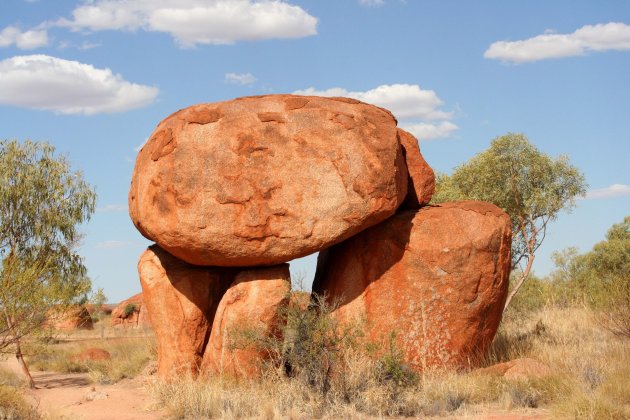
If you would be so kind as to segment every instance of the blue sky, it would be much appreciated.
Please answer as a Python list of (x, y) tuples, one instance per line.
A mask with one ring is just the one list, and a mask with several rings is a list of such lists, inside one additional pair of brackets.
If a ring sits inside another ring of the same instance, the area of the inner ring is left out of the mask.
[[(98, 211), (84, 228), (85, 236), (81, 251), (95, 286), (103, 288), (111, 301), (118, 301), (140, 290), (136, 269), (137, 258), (149, 243), (135, 230), (126, 212), (127, 195), (136, 152), (162, 118), (188, 105), (256, 94), (303, 92), (351, 96), (392, 109), (400, 124), (418, 135), (423, 155), (435, 170), (447, 172), (487, 147), (492, 139), (508, 132), (523, 132), (541, 150), (552, 155), (565, 154), (584, 172), (591, 190), (571, 214), (563, 214), (550, 228), (533, 269), (543, 275), (553, 268), (549, 255), (555, 250), (577, 245), (583, 252), (602, 239), (607, 229), (630, 212), (630, 1), (552, 1), (346, 0), (330, 1), (178, 0), (1, 0), (0, 13), (0, 138), (47, 141), (55, 145), (98, 191)], [(293, 264), (292, 269), (311, 278), (314, 268), (313, 256)]]

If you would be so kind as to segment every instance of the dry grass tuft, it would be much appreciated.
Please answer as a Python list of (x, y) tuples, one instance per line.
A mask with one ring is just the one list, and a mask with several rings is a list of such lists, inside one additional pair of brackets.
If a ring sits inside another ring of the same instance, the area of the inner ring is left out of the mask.
[(26, 383), (14, 373), (0, 368), (0, 419), (25, 419), (23, 420), (39, 419), (40, 417), (36, 409), (32, 408), (24, 398), (21, 393), (21, 389)]

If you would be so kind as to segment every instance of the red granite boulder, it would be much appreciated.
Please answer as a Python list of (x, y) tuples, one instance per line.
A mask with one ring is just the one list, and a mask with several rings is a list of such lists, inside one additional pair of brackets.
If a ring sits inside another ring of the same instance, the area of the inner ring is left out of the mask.
[(169, 254), (155, 244), (144, 252), (138, 264), (138, 270), (143, 292), (145, 306), (156, 336), (158, 349), (158, 372), (161, 376), (166, 377), (185, 372), (194, 376), (198, 373), (205, 347), (209, 337), (217, 306), (220, 300), (233, 278), (232, 270), (228, 268), (193, 266)]
[(160, 123), (137, 157), (129, 195), (129, 215), (141, 233), (178, 258), (196, 265), (229, 266), (273, 265), (307, 255), (339, 242), (393, 215), (406, 196), (408, 175), (398, 138), (395, 118), (386, 110), (351, 99), (279, 95), (268, 95), (192, 106), (174, 113)]
[(209, 341), (203, 357), (202, 372), (207, 375), (221, 374), (236, 377), (258, 377), (263, 360), (269, 355), (257, 345), (271, 337), (280, 338), (283, 319), (282, 308), (287, 305), (291, 287), (288, 263), (276, 266), (253, 268), (239, 272), (220, 302), (215, 316)]
[(507, 214), (497, 207), (488, 203), (465, 201), (424, 207), (417, 211), (403, 212), (335, 246), (320, 254), (313, 291), (340, 305), (333, 314), (343, 322), (364, 322), (368, 339), (385, 351), (393, 334), (396, 345), (409, 367), (418, 371), (435, 368), (463, 368), (486, 351), (498, 328), (507, 291), (510, 268), (510, 249), (511, 241), (510, 220)]

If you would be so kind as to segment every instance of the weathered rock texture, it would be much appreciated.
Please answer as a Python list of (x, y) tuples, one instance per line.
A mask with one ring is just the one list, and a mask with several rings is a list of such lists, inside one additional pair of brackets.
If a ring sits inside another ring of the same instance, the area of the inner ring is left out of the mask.
[(406, 131), (399, 128), (398, 133), (409, 174), (408, 183), (408, 193), (400, 209), (417, 209), (430, 202), (435, 190), (435, 179), (434, 172), (425, 160), (420, 152), (418, 141), (414, 136)]
[(178, 258), (197, 265), (232, 266), (273, 265), (313, 253), (345, 239), (391, 216), (406, 197), (408, 176), (397, 133), (396, 120), (388, 111), (347, 98), (328, 98), (285, 95), (271, 95), (193, 106), (176, 112), (160, 123), (137, 157), (129, 195), (129, 209), (132, 220), (141, 233)]
[(150, 326), (150, 322), (146, 313), (146, 308), (144, 308), (143, 293), (138, 293), (118, 304), (111, 312), (111, 325), (115, 327), (146, 327)]
[(230, 269), (217, 267), (201, 267), (188, 264), (171, 255), (159, 247), (154, 245), (144, 252), (139, 261), (138, 268), (145, 304), (156, 336), (158, 348), (158, 371), (161, 376), (166, 377), (184, 372), (188, 372), (194, 376), (198, 373), (204, 350), (208, 340), (216, 309), (221, 297), (232, 281), (233, 275)]
[(222, 374), (238, 377), (255, 377), (259, 375), (261, 364), (267, 355), (256, 346), (256, 342), (271, 337), (279, 338), (281, 334), (282, 309), (288, 302), (290, 287), (290, 276), (288, 263), (276, 266), (255, 268), (239, 272), (231, 286), (220, 301), (214, 320), (210, 337), (203, 359), (202, 372), (209, 375)]
[(320, 294), (327, 294), (330, 301), (340, 300), (340, 306), (333, 314), (344, 322), (360, 320), (366, 321), (367, 338), (388, 350), (390, 335), (394, 332), (396, 345), (411, 368), (417, 370), (442, 367), (459, 368), (486, 351), (499, 325), (508, 284), (511, 237), (509, 216), (496, 206), (481, 202), (466, 201), (422, 208), (416, 212), (403, 212), (320, 254), (313, 291)]

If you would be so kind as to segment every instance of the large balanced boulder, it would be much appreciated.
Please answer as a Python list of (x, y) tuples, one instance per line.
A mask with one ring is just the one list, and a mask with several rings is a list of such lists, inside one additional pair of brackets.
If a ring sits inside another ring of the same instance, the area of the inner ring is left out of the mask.
[(409, 367), (418, 371), (435, 368), (463, 368), (486, 351), (499, 325), (508, 285), (511, 237), (510, 220), (507, 214), (493, 204), (471, 201), (464, 201), (424, 207), (418, 211), (402, 212), (338, 245), (320, 253), (313, 291), (340, 305), (332, 314), (343, 322), (365, 322), (366, 337), (383, 351), (388, 351), (391, 337)]
[(398, 137), (395, 118), (386, 110), (351, 99), (279, 95), (241, 98), (225, 102), (196, 105), (176, 112), (161, 122), (137, 156), (129, 196), (130, 217), (141, 233), (178, 258), (195, 265), (234, 266), (274, 265), (307, 255), (339, 242), (393, 215), (406, 196), (408, 175)]
[(399, 140), (402, 148), (409, 174), (408, 183), (408, 193), (400, 209), (417, 209), (424, 205), (429, 204), (435, 190), (435, 179), (434, 172), (425, 160), (420, 151), (418, 141), (411, 133), (399, 128), (398, 130)]
[(158, 350), (158, 373), (164, 377), (185, 373), (189, 373), (194, 376), (198, 373), (218, 303), (233, 278), (232, 269), (217, 267), (204, 267), (194, 266), (180, 260), (155, 245), (144, 251), (138, 264), (138, 270), (143, 292), (144, 302), (156, 335)]
[(288, 263), (276, 266), (253, 268), (239, 272), (220, 302), (215, 316), (209, 341), (203, 357), (202, 372), (207, 375), (221, 374), (230, 376), (251, 378), (259, 375), (262, 364), (268, 355), (263, 343), (270, 343), (270, 340), (281, 340), (282, 333), (283, 309), (288, 304), (290, 288), (290, 276)]

